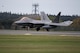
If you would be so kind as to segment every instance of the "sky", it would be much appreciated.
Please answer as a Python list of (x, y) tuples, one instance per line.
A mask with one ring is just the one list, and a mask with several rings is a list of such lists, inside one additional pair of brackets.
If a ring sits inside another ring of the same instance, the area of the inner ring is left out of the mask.
[(56, 14), (55, 15), (59, 12), (62, 12), (62, 15), (80, 15), (80, 0), (0, 0), (0, 12), (7, 12), (18, 13), (27, 14), (31, 14), (33, 9), (32, 4), (38, 3), (39, 5), (39, 9), (38, 7), (39, 11), (39, 12), (43, 11), (47, 14), (54, 14), (52, 15)]

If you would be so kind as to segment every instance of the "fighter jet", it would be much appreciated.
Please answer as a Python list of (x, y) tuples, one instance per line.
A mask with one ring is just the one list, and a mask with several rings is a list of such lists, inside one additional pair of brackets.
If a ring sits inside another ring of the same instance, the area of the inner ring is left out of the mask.
[(49, 17), (47, 16), (48, 15), (43, 12), (41, 12), (40, 17), (41, 15), (41, 20), (38, 20), (32, 19), (28, 17), (24, 17), (19, 20), (14, 22), (14, 23), (18, 25), (23, 26), (24, 29), (26, 26), (27, 26), (31, 28), (36, 28), (37, 32), (38, 30), (39, 32), (40, 28), (43, 28), (47, 30), (48, 31), (50, 30), (48, 29), (55, 28), (58, 26), (68, 26), (72, 24), (74, 22), (69, 20), (68, 21), (60, 22), (59, 24), (59, 20), (61, 12), (57, 13), (59, 14), (57, 15), (55, 20), (54, 21), (49, 19)]

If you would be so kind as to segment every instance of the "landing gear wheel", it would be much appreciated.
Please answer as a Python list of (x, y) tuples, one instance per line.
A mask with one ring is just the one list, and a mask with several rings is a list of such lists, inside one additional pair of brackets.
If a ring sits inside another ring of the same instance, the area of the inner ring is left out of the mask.
[(40, 29), (40, 27), (38, 27), (37, 26), (36, 31), (39, 31)]
[(46, 31), (49, 31), (49, 29), (46, 29)]

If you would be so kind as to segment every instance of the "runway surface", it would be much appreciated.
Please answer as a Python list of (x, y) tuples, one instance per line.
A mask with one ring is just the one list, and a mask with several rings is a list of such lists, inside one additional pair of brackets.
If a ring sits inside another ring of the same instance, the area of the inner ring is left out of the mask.
[(3, 35), (54, 35), (67, 36), (80, 36), (80, 31), (49, 31), (51, 32), (43, 31), (33, 31), (21, 30), (0, 30), (0, 34)]

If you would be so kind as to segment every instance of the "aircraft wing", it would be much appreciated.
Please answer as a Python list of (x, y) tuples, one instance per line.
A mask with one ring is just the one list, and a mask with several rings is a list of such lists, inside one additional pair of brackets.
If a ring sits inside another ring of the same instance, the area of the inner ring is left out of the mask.
[(49, 25), (52, 26), (68, 26), (72, 24), (74, 22), (72, 21), (64, 21), (66, 22), (56, 23), (44, 23)]

